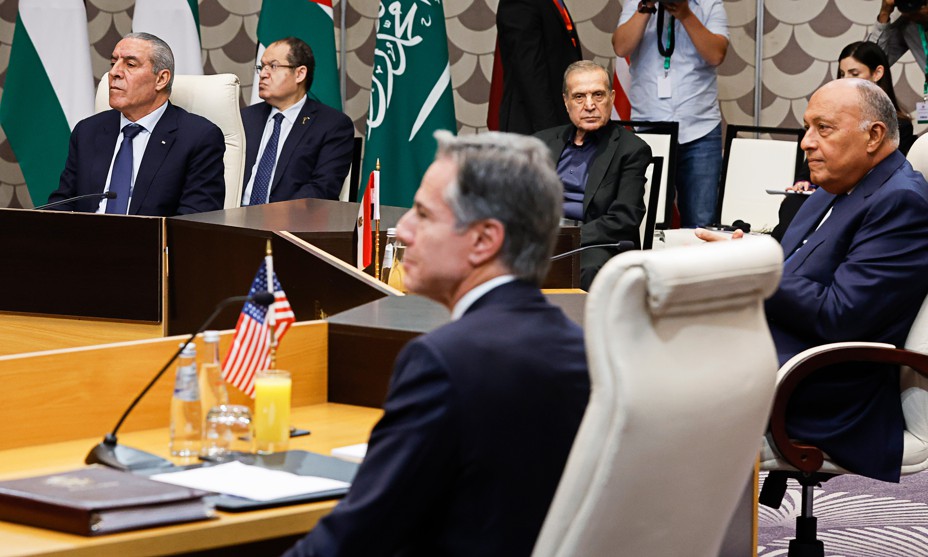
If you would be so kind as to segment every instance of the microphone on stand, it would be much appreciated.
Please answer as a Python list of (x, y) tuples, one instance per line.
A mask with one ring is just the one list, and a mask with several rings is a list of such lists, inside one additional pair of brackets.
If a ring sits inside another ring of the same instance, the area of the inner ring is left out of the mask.
[(117, 193), (110, 191), (105, 192), (81, 195), (35, 207), (33, 210), (42, 210), (61, 205), (90, 198), (105, 199), (111, 200), (117, 198)]
[(274, 294), (269, 292), (259, 292), (252, 296), (237, 296), (227, 298), (219, 302), (213, 312), (203, 323), (178, 349), (132, 402), (122, 415), (113, 430), (105, 436), (104, 440), (90, 451), (85, 459), (85, 464), (100, 464), (123, 471), (171, 466), (171, 462), (156, 455), (137, 449), (117, 444), (117, 432), (130, 413), (176, 359), (186, 345), (193, 341), (195, 337), (206, 329), (224, 308), (234, 303), (251, 301), (262, 306), (269, 306), (275, 302)]
[(598, 244), (585, 246), (552, 256), (549, 260), (553, 262), (573, 255), (589, 249), (600, 248), (612, 248), (617, 249), (619, 253), (635, 249), (635, 245), (633, 241), (623, 240), (614, 243)]

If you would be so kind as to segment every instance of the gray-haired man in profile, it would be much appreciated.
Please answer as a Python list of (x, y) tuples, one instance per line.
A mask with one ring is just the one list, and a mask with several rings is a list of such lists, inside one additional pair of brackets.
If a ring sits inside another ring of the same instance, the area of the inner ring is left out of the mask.
[(458, 138), (439, 131), (437, 157), (424, 176), (412, 208), (398, 223), (398, 237), (405, 242), (406, 287), (450, 309), (452, 322), (409, 343), (397, 358), (383, 417), (371, 433), (368, 454), (347, 497), (286, 555), (293, 556), (402, 555), (529, 556), (557, 485), (588, 399), (589, 385), (582, 331), (542, 296), (538, 286), (545, 275), (561, 213), (561, 185), (545, 146), (535, 138), (491, 133)]

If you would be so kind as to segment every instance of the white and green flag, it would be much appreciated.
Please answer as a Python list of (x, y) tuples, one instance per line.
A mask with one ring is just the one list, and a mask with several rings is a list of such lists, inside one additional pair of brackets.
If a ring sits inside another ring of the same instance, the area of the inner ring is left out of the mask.
[(423, 175), (434, 158), (436, 146), (432, 133), (440, 129), (456, 132), (456, 126), (444, 14), (442, 0), (382, 0), (380, 4), (367, 127), (367, 136), (362, 175), (367, 175), (380, 160), (380, 200), (383, 205), (409, 207)]
[[(314, 79), (309, 92), (309, 97), (338, 110), (342, 108), (336, 52), (332, 0), (265, 0), (262, 4), (257, 30), (258, 44), (256, 64), (258, 64), (267, 46), (276, 41), (291, 36), (299, 38), (306, 42), (312, 49), (315, 61)], [(252, 88), (251, 105), (261, 101), (258, 95), (258, 75), (256, 71)]]
[(20, 0), (2, 99), (0, 103), (0, 122), (22, 170), (32, 202), (36, 205), (45, 203), (50, 193), (56, 189), (66, 160), (71, 129), (82, 119), (93, 113), (93, 83), (86, 13), (83, 0)]
[(175, 60), (175, 75), (203, 75), (198, 6), (197, 0), (136, 0), (132, 25), (133, 32), (143, 32), (152, 34), (162, 39), (171, 47)]

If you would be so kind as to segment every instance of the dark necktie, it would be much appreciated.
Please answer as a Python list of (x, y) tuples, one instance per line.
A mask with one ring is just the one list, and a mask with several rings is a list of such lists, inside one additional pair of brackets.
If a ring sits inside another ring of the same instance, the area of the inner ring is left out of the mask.
[(253, 205), (262, 204), (267, 202), (270, 182), (276, 161), (277, 147), (279, 139), (281, 124), (283, 117), (282, 113), (277, 113), (274, 117), (275, 122), (272, 134), (262, 154), (258, 167), (256, 171), (250, 198), (249, 205)]
[(122, 131), (124, 137), (114, 161), (111, 176), (109, 191), (116, 194), (116, 198), (107, 200), (106, 209), (106, 214), (127, 214), (129, 200), (131, 192), (131, 186), (133, 166), (133, 148), (132, 141), (144, 128), (138, 124), (130, 123), (125, 126)]

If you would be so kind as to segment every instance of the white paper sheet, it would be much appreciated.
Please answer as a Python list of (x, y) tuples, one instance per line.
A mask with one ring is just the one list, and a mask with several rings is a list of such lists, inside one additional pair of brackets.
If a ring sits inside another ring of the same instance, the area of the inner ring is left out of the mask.
[(366, 455), (368, 445), (365, 443), (352, 445), (332, 449), (331, 454), (336, 457), (340, 458), (347, 461), (361, 463)]
[(302, 476), (283, 471), (271, 470), (262, 467), (246, 465), (239, 462), (231, 462), (223, 464), (186, 470), (179, 472), (152, 475), (151, 479), (171, 484), (231, 495), (261, 501), (266, 501), (284, 497), (316, 493), (350, 486), (346, 482), (314, 476)]

